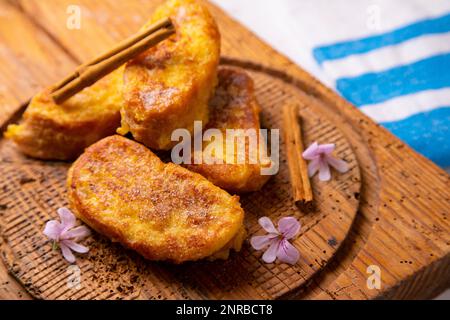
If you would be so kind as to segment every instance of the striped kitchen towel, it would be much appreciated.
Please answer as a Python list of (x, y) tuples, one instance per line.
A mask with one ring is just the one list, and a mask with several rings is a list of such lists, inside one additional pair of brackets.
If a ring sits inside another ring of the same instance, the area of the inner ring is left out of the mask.
[[(366, 36), (318, 46), (313, 49), (313, 57), (323, 70), (334, 82), (335, 89), (344, 97), (366, 114), (389, 130), (416, 150), (443, 167), (450, 166), (450, 12), (435, 16), (431, 16), (411, 22), (385, 32), (379, 32)], [(372, 19), (383, 19), (374, 10)], [(398, 1), (393, 10), (400, 10)], [(409, 5), (405, 1), (402, 5)]]

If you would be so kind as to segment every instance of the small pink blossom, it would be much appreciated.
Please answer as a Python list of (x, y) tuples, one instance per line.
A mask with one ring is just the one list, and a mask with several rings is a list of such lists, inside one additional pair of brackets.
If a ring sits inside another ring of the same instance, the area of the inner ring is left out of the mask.
[(280, 261), (291, 264), (295, 264), (299, 258), (299, 252), (288, 240), (293, 239), (298, 233), (301, 227), (300, 223), (293, 217), (285, 217), (280, 219), (278, 223), (278, 229), (275, 228), (269, 217), (261, 217), (258, 221), (261, 226), (269, 233), (263, 236), (252, 236), (250, 243), (255, 250), (261, 250), (268, 247), (262, 257), (263, 261), (267, 263), (272, 263), (278, 258)]
[(325, 144), (319, 145), (316, 141), (303, 152), (303, 158), (310, 161), (308, 167), (308, 173), (310, 177), (314, 176), (318, 170), (319, 172), (319, 179), (322, 181), (329, 181), (331, 178), (330, 166), (336, 169), (338, 172), (343, 173), (347, 172), (349, 170), (348, 165), (345, 161), (335, 158), (332, 154), (335, 149), (335, 144)]
[(64, 258), (70, 263), (75, 263), (75, 257), (72, 252), (73, 251), (80, 253), (86, 253), (90, 250), (88, 248), (75, 242), (75, 240), (87, 237), (90, 233), (89, 229), (84, 226), (80, 226), (76, 227), (76, 218), (70, 210), (66, 208), (59, 208), (57, 212), (58, 212), (61, 222), (54, 220), (48, 221), (43, 232), (49, 239), (53, 240), (53, 245), (54, 249), (60, 247)]

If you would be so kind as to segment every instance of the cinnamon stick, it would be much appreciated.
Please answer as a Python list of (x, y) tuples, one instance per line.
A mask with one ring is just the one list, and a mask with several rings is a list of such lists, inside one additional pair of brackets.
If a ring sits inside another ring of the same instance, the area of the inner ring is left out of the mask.
[(309, 211), (313, 209), (313, 195), (309, 178), (306, 160), (302, 156), (304, 148), (300, 123), (300, 119), (297, 105), (284, 105), (283, 110), (283, 116), (287, 159), (288, 163), (293, 196), (295, 204), (302, 210)]
[(53, 88), (51, 96), (56, 103), (60, 104), (69, 98), (113, 71), (132, 58), (142, 53), (151, 47), (164, 40), (176, 32), (170, 19), (166, 18), (161, 20), (135, 35), (122, 42), (117, 46), (103, 54), (97, 57), (91, 61), (80, 66), (70, 75), (64, 79)]

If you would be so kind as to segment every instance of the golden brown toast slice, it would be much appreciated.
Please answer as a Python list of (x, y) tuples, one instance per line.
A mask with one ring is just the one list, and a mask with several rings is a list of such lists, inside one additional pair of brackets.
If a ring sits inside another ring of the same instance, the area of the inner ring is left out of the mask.
[(60, 105), (56, 104), (51, 97), (49, 88), (35, 96), (31, 101), (24, 114), (22, 122), (18, 125), (10, 125), (4, 136), (13, 140), (22, 152), (35, 158), (57, 160), (69, 160), (74, 159), (82, 153), (86, 147), (99, 140), (114, 133), (120, 125), (120, 109), (123, 103), (121, 92), (123, 70), (118, 69), (93, 85), (83, 90)]
[[(186, 168), (201, 174), (216, 185), (231, 192), (246, 192), (260, 190), (271, 176), (261, 174), (262, 166), (269, 166), (269, 159), (259, 153), (259, 143), (266, 143), (258, 139), (255, 162), (250, 161), (250, 149), (249, 140), (245, 140), (245, 153), (243, 157), (245, 163), (239, 164), (237, 159), (239, 150), (237, 145), (232, 153), (226, 151), (226, 129), (254, 129), (259, 135), (260, 123), (260, 107), (255, 97), (253, 80), (244, 70), (236, 68), (220, 67), (218, 74), (219, 83), (214, 97), (210, 102), (210, 121), (205, 129), (219, 129), (224, 135), (222, 153), (216, 154), (206, 162), (209, 153), (205, 153), (209, 143), (204, 144), (203, 153), (203, 163), (187, 165)], [(219, 159), (223, 163), (211, 163)]]
[[(239, 197), (230, 195), (201, 176), (173, 163), (164, 163), (146, 147), (138, 143), (117, 135), (102, 140), (91, 146), (72, 166), (68, 174), (67, 186), (70, 205), (76, 215), (95, 230), (152, 260), (166, 260), (176, 263), (210, 257), (225, 257), (222, 249), (239, 248), (243, 240), (242, 234), (244, 213), (239, 202)], [(235, 237), (239, 239), (239, 243), (234, 242)]]
[(176, 143), (171, 141), (172, 132), (179, 128), (186, 128), (192, 132), (194, 120), (200, 120), (206, 123), (208, 119), (208, 102), (217, 83), (217, 68), (220, 56), (220, 36), (218, 28), (213, 18), (206, 8), (199, 1), (191, 0), (169, 0), (157, 9), (149, 24), (166, 17), (170, 17), (176, 28), (176, 34), (132, 60), (126, 66), (124, 77), (124, 95), (126, 103), (121, 111), (122, 117), (122, 128), (117, 132), (124, 135), (130, 131), (135, 139), (156, 150), (168, 150)]

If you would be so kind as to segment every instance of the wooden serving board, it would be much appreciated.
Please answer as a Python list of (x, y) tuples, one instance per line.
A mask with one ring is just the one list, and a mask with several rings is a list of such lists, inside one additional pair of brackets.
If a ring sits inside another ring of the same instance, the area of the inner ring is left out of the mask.
[[(239, 66), (247, 70), (255, 80), (265, 125), (272, 128), (281, 126), (279, 119), (281, 104), (293, 102), (300, 104), (302, 116), (306, 119), (305, 132), (307, 141), (337, 142), (339, 155), (351, 163), (351, 171), (327, 184), (312, 180), (319, 210), (311, 215), (296, 211), (291, 202), (286, 166), (281, 163), (281, 171), (261, 192), (244, 196), (242, 202), (246, 212), (246, 223), (250, 234), (261, 232), (255, 220), (264, 214), (273, 217), (295, 215), (303, 223), (303, 232), (294, 243), (301, 251), (301, 261), (294, 267), (279, 264), (261, 265), (259, 255), (246, 244), (242, 252), (234, 255), (226, 262), (200, 262), (179, 266), (148, 262), (98, 236), (88, 240), (91, 250), (89, 256), (78, 259), (83, 279), (83, 288), (74, 291), (67, 288), (67, 266), (56, 253), (51, 251), (41, 234), (44, 222), (55, 215), (55, 209), (65, 203), (63, 183), (68, 164), (35, 161), (21, 156), (9, 142), (0, 140), (0, 219), (3, 239), (2, 254), (8, 270), (36, 298), (324, 298), (330, 299), (413, 298), (429, 297), (450, 284), (450, 227), (448, 217), (450, 205), (449, 175), (413, 151), (302, 70), (269, 47), (213, 5), (208, 5), (218, 22), (222, 35), (223, 64)], [(109, 48), (112, 44), (136, 31), (145, 21), (159, 1), (137, 0), (124, 1), (114, 0), (91, 1), (87, 0), (0, 0), (0, 105), (3, 111), (0, 117), (1, 126), (20, 115), (21, 105), (42, 87), (59, 79), (76, 65)], [(29, 296), (21, 286), (7, 275), (0, 267), (0, 298), (23, 298)], [(81, 30), (70, 30), (66, 28), (67, 5), (81, 5), (83, 16)], [(377, 265), (381, 271), (381, 289), (370, 289), (367, 285), (367, 266)]]
[[(0, 143), (0, 175), (5, 177), (0, 185), (0, 202), (4, 204), (2, 220), (3, 252), (6, 264), (15, 276), (34, 297), (46, 299), (129, 299), (133, 298), (148, 299), (162, 298), (168, 299), (271, 299), (290, 296), (298, 290), (329, 262), (346, 238), (358, 210), (361, 183), (359, 167), (354, 153), (349, 143), (336, 127), (315, 112), (308, 97), (284, 79), (260, 70), (247, 69), (255, 81), (255, 91), (263, 110), (262, 115), (268, 128), (282, 128), (280, 112), (284, 104), (298, 103), (303, 119), (305, 141), (308, 145), (314, 141), (336, 143), (337, 155), (348, 162), (350, 170), (342, 175), (334, 174), (332, 181), (326, 183), (313, 179), (314, 195), (317, 209), (313, 212), (301, 213), (294, 205), (292, 200), (283, 139), (280, 144), (280, 172), (267, 183), (261, 191), (242, 195), (240, 201), (246, 213), (245, 223), (250, 237), (261, 232), (257, 219), (265, 215), (276, 221), (285, 216), (293, 216), (300, 220), (302, 225), (300, 235), (293, 243), (301, 253), (300, 261), (294, 267), (282, 263), (264, 264), (261, 259), (261, 253), (251, 249), (247, 241), (239, 254), (233, 254), (227, 261), (186, 263), (180, 266), (149, 262), (95, 234), (88, 239), (89, 253), (78, 258), (77, 265), (81, 270), (82, 284), (80, 288), (68, 288), (67, 283), (70, 273), (69, 266), (58, 251), (52, 250), (52, 243), (42, 234), (46, 221), (57, 218), (56, 209), (67, 205), (66, 192), (66, 178), (68, 163), (38, 161), (24, 157), (10, 142), (5, 140)], [(240, 62), (230, 60), (228, 64), (240, 64)]]

